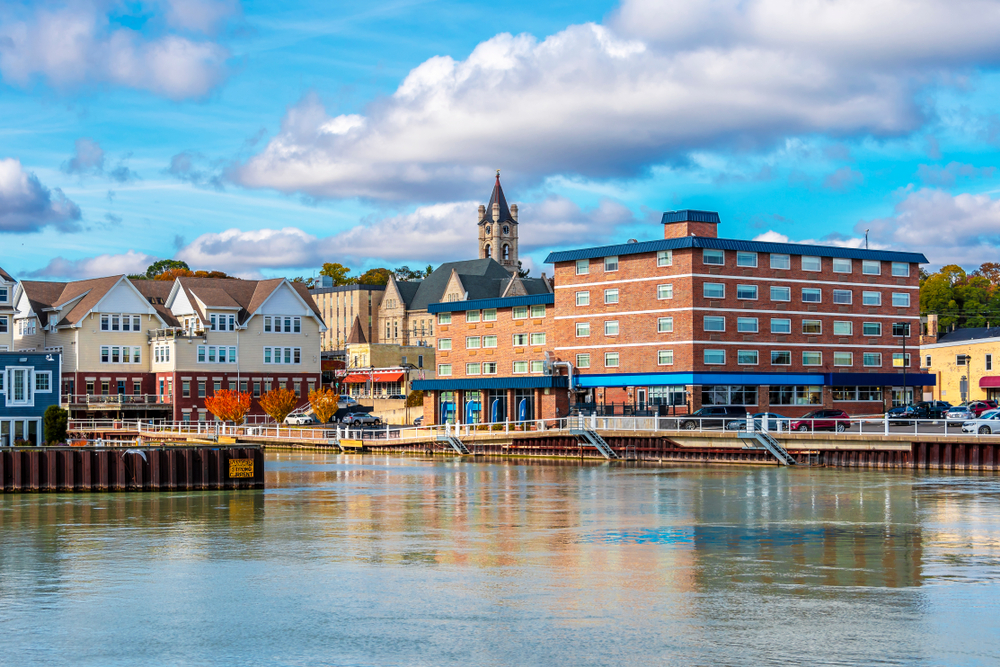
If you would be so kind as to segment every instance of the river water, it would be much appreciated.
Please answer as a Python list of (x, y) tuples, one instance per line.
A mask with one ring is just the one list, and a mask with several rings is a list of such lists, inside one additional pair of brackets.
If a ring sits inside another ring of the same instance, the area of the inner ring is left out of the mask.
[(490, 461), (281, 453), (268, 455), (267, 491), (124, 494), (0, 494), (0, 664), (9, 665), (906, 665), (1000, 665), (1000, 477), (764, 467), (647, 467), (542, 461)]

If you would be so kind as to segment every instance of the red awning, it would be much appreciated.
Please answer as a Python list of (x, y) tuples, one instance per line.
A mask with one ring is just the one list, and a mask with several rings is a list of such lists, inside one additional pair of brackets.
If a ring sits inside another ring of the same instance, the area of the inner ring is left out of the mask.
[(352, 373), (346, 376), (343, 383), (352, 384), (362, 384), (372, 380), (377, 383), (393, 382), (397, 382), (402, 380), (404, 376), (404, 371), (385, 371), (381, 372), (377, 371), (373, 373)]
[(979, 383), (980, 388), (996, 388), (1000, 387), (1000, 376), (985, 376), (980, 378)]

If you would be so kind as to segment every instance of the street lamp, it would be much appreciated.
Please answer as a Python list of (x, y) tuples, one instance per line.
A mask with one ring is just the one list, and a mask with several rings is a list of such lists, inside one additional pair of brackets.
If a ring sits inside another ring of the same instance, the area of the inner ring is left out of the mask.
[[(966, 354), (964, 355), (959, 355), (957, 358), (962, 360), (967, 369), (967, 374), (962, 376), (962, 379), (965, 380), (965, 391), (962, 391), (962, 399), (964, 403), (967, 400), (971, 402), (972, 375), (971, 372), (971, 356)], [(960, 392), (961, 390), (961, 384), (960, 386)]]
[(910, 326), (908, 322), (896, 322), (892, 325), (894, 329), (898, 326), (902, 336), (902, 354), (901, 365), (903, 369), (903, 373), (902, 402), (904, 406), (908, 404), (906, 399), (907, 395), (906, 373), (907, 371), (906, 350), (906, 341), (910, 332)]

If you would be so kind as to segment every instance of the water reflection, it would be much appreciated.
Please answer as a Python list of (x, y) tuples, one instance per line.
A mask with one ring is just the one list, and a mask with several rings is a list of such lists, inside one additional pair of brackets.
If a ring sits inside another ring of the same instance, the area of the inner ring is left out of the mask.
[(266, 492), (0, 496), (0, 655), (22, 655), (51, 664), (177, 663), (220, 664), (857, 664), (988, 664), (1000, 656), (993, 588), (1000, 577), (1000, 483), (993, 477), (747, 467), (634, 468), (568, 461), (478, 461), (282, 453), (269, 456)]

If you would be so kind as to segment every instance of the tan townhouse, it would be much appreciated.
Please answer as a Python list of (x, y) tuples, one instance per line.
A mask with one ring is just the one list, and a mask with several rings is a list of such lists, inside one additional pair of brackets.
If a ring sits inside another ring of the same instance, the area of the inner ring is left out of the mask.
[(16, 284), (15, 279), (0, 267), (0, 351), (8, 351), (12, 349), (13, 341), (13, 319), (15, 312), (13, 305), (13, 301)]

